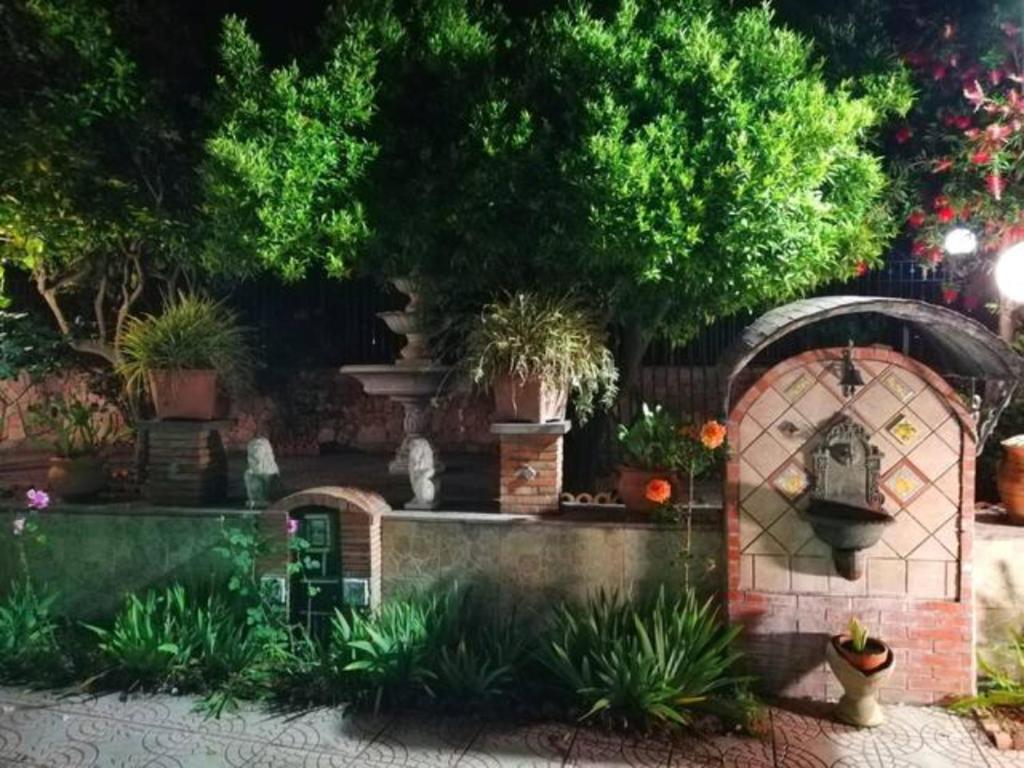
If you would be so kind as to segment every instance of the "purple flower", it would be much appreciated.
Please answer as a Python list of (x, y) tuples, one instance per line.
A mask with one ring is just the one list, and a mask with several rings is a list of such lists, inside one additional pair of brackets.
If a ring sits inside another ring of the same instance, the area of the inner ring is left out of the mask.
[(299, 529), (299, 521), (294, 518), (289, 518), (287, 522), (287, 531), (289, 536), (293, 536), (297, 534)]
[(25, 528), (27, 522), (25, 518), (19, 517), (14, 520), (12, 526), (12, 531), (14, 536), (20, 536), (23, 532)]
[(29, 508), (35, 510), (44, 510), (50, 505), (50, 496), (44, 491), (39, 490), (32, 488), (27, 493), (27, 503)]

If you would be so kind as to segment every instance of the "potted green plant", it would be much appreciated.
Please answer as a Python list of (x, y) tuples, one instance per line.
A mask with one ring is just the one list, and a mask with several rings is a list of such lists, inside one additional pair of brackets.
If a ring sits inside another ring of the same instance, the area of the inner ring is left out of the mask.
[(617, 393), (617, 372), (612, 355), (605, 344), (605, 331), (600, 321), (571, 298), (522, 293), (488, 304), (467, 333), (462, 363), (474, 385), (492, 387), (495, 400), (494, 420), (498, 422), (517, 421), (539, 423), (564, 419), (569, 395), (573, 394), (576, 417), (582, 423), (592, 414), (598, 401), (605, 407), (611, 406)]
[(241, 325), (235, 313), (221, 302), (197, 295), (179, 295), (176, 299), (166, 304), (160, 314), (133, 317), (127, 323), (119, 345), (120, 362), (118, 368), (129, 388), (138, 391), (147, 386), (158, 418), (209, 420), (222, 416), (226, 410), (225, 391), (234, 387), (248, 376), (252, 365), (252, 352), (248, 329)]
[(619, 425), (618, 438), (623, 460), (618, 469), (618, 496), (630, 511), (650, 511), (662, 505), (683, 500), (684, 492), (693, 481), (714, 464), (725, 445), (725, 427), (714, 420), (706, 421), (700, 426), (681, 424), (660, 405), (650, 406), (644, 403), (638, 417), (629, 425)]
[(121, 435), (119, 414), (109, 406), (71, 396), (49, 398), (29, 407), (29, 418), (32, 429), (52, 442), (54, 454), (51, 458), (47, 476), (48, 489), (55, 495), (66, 500), (87, 499), (103, 490), (108, 482), (106, 459), (102, 453)]
[(894, 668), (894, 657), (889, 647), (879, 639), (870, 637), (867, 629), (857, 618), (851, 618), (845, 634), (836, 635), (830, 638), (826, 651), (827, 662), (841, 685), (844, 692), (836, 708), (836, 715), (842, 721), (860, 727), (874, 727), (884, 722), (884, 714), (877, 700), (878, 693)]

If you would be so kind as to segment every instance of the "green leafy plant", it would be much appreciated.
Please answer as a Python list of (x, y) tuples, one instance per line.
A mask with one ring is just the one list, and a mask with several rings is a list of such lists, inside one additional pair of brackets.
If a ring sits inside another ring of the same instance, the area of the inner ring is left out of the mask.
[(679, 468), (682, 464), (684, 447), (679, 424), (675, 418), (660, 405), (650, 406), (644, 402), (638, 417), (629, 425), (620, 425), (617, 434), (619, 444), (626, 464), (634, 468), (653, 471), (667, 471)]
[(524, 668), (530, 657), (530, 646), (528, 638), (513, 616), (495, 620), (488, 620), (481, 616), (466, 615), (459, 621), (455, 637), (443, 646), (432, 661), (426, 688), (430, 696), (450, 708), (464, 711), (481, 707), (499, 705), (524, 692)]
[(55, 456), (63, 458), (75, 458), (98, 455), (123, 435), (119, 414), (109, 405), (81, 399), (73, 395), (51, 397), (30, 406), (28, 410), (30, 429), (52, 441)]
[(848, 624), (847, 630), (850, 638), (850, 647), (853, 652), (858, 653), (865, 653), (869, 637), (869, 632), (866, 626), (861, 623), (857, 618), (851, 618)]
[(574, 393), (577, 417), (583, 422), (592, 414), (597, 403), (607, 408), (613, 404), (617, 391), (618, 374), (611, 354), (605, 344), (606, 333), (597, 318), (571, 297), (554, 297), (533, 293), (520, 293), (489, 304), (469, 327), (462, 353), (462, 362), (473, 382), (478, 385), (491, 385), (500, 377), (509, 376), (522, 383), (535, 378), (542, 379), (557, 387), (566, 386)]
[(1012, 708), (1024, 706), (1024, 632), (1015, 631), (1010, 634), (1009, 641), (993, 653), (991, 658), (979, 654), (978, 658), (981, 675), (978, 695), (958, 698), (951, 705), (952, 710), (963, 712), (1001, 708)]
[(127, 323), (119, 345), (121, 363), (117, 366), (128, 386), (136, 391), (144, 385), (148, 371), (166, 369), (214, 369), (230, 385), (243, 383), (252, 369), (253, 355), (249, 331), (240, 322), (235, 312), (222, 302), (194, 294), (182, 294), (165, 304), (161, 313), (131, 317)]
[(52, 611), (57, 593), (37, 590), (27, 578), (12, 583), (7, 595), (0, 601), (0, 681), (7, 683), (54, 683), (63, 678), (67, 671), (59, 640), (59, 622)]
[(710, 601), (701, 604), (691, 590), (679, 598), (669, 599), (663, 589), (653, 600), (633, 602), (602, 592), (580, 607), (562, 605), (557, 609), (553, 626), (542, 657), (569, 704), (579, 712), (581, 721), (599, 717), (617, 725), (644, 727), (657, 723), (687, 725), (696, 711), (719, 708), (730, 691), (742, 680), (732, 671), (739, 656), (733, 645), (740, 628), (722, 626)]

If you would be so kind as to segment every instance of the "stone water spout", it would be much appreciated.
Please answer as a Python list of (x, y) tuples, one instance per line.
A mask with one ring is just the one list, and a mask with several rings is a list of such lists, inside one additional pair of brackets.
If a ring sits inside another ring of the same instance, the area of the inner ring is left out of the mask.
[(864, 576), (864, 552), (879, 541), (886, 527), (894, 523), (894, 517), (882, 509), (883, 498), (879, 490), (879, 480), (882, 452), (872, 445), (864, 428), (846, 416), (842, 416), (829, 427), (821, 444), (812, 454), (814, 484), (809, 506), (804, 515), (819, 538), (831, 547), (837, 572), (848, 580), (856, 580)]

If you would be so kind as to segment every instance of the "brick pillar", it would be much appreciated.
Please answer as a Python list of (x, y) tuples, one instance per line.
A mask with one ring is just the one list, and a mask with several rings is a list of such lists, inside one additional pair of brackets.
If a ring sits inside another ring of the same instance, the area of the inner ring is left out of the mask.
[(220, 432), (232, 423), (228, 421), (184, 421), (149, 421), (142, 425), (147, 437), (144, 494), (149, 501), (160, 504), (197, 506), (223, 500), (227, 492), (227, 459)]
[(499, 503), (502, 513), (546, 514), (559, 512), (562, 487), (563, 459), (563, 439), (570, 426), (568, 421), (541, 424), (503, 423), (492, 424), (491, 431), (499, 437), (500, 450)]

